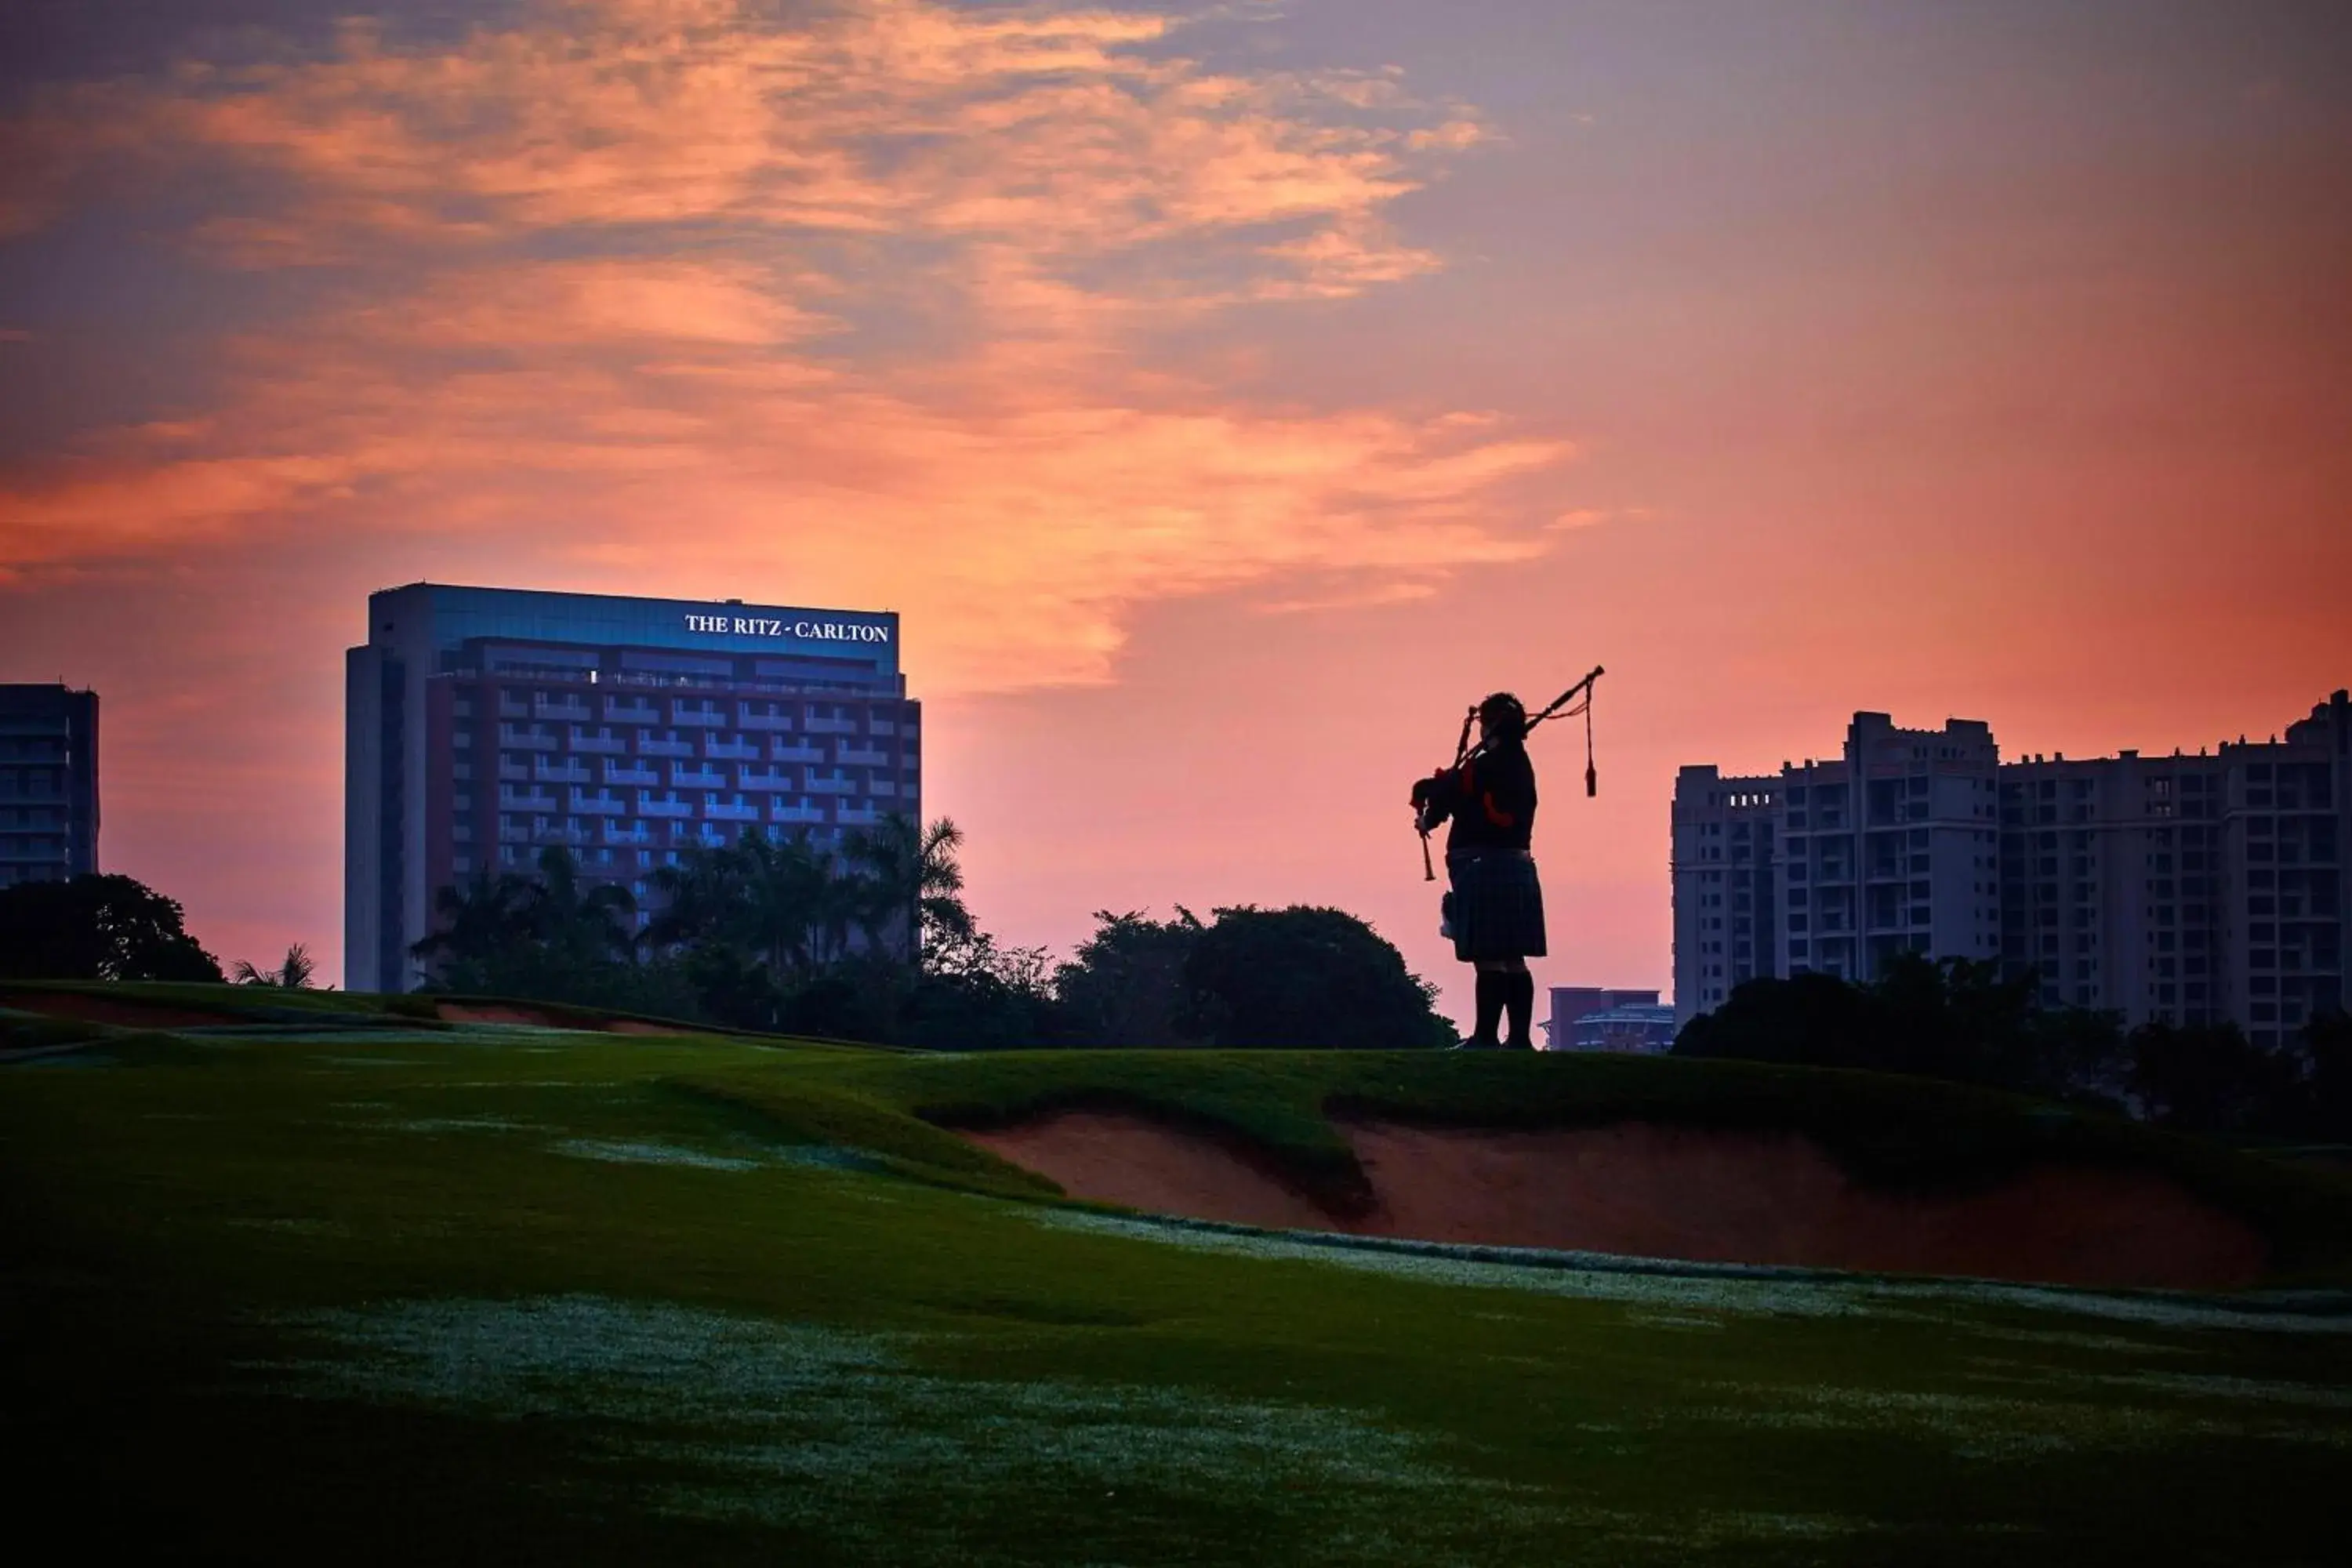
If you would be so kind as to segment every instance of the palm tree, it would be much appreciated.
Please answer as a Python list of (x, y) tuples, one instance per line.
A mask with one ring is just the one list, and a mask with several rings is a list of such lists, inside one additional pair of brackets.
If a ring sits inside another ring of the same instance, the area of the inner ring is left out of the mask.
[(805, 833), (786, 840), (772, 840), (756, 826), (743, 835), (735, 850), (741, 875), (741, 902), (739, 911), (739, 931), (745, 943), (781, 984), (789, 972), (821, 961), (818, 942), (831, 922), (835, 902), (829, 868), (811, 849)]
[(973, 934), (973, 922), (960, 896), (964, 884), (957, 857), (964, 836), (951, 819), (942, 817), (921, 828), (903, 814), (892, 814), (874, 831), (853, 834), (844, 846), (844, 858), (863, 871), (867, 885), (857, 920), (872, 947), (898, 946), (908, 962), (919, 962), (925, 932), (960, 941)]
[(642, 938), (647, 946), (659, 952), (707, 942), (728, 941), (738, 920), (743, 870), (732, 847), (698, 845), (687, 849), (678, 863), (656, 869), (651, 879), (660, 898)]
[(580, 884), (577, 861), (567, 847), (550, 845), (538, 856), (539, 877), (527, 892), (522, 909), (533, 935), (563, 961), (585, 967), (633, 956), (635, 900), (625, 886), (603, 884), (583, 889)]
[(249, 961), (238, 961), (234, 971), (235, 983), (243, 985), (268, 986), (288, 989), (311, 988), (316, 965), (304, 944), (295, 943), (288, 949), (282, 967), (275, 971), (260, 970)]
[(477, 870), (467, 885), (440, 887), (436, 895), (436, 930), (412, 946), (411, 953), (438, 978), (445, 979), (453, 972), (477, 972), (529, 944), (533, 936), (530, 905), (532, 884), (530, 879), (513, 873), (492, 873), (486, 868)]

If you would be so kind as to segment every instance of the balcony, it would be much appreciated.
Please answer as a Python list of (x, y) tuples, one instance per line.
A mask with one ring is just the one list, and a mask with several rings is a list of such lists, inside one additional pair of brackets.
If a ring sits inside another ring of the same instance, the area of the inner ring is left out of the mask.
[(670, 725), (675, 728), (715, 729), (725, 727), (728, 716), (720, 711), (688, 708), (681, 704), (675, 704), (670, 716)]
[(640, 726), (653, 725), (660, 722), (658, 707), (652, 702), (642, 699), (607, 699), (604, 705), (604, 718), (607, 722)]
[(883, 819), (882, 814), (869, 807), (858, 808), (844, 806), (835, 819), (838, 824), (847, 826), (870, 826), (878, 825)]
[(613, 755), (626, 754), (628, 743), (625, 738), (614, 735), (595, 735), (575, 726), (570, 737), (570, 748), (574, 753)]
[(592, 718), (589, 705), (583, 698), (568, 696), (557, 699), (534, 698), (531, 706), (531, 716), (534, 720), (586, 722)]
[(559, 742), (553, 734), (538, 734), (507, 724), (501, 724), (499, 731), (499, 746), (524, 750), (552, 751), (559, 749)]
[(552, 792), (535, 788), (527, 790), (515, 789), (509, 786), (501, 786), (499, 805), (503, 811), (551, 811), (557, 809), (558, 798)]
[(529, 719), (531, 715), (530, 707), (527, 701), (501, 697), (498, 705), (499, 716), (503, 719)]
[(706, 819), (757, 823), (762, 819), (761, 808), (758, 805), (748, 803), (741, 805), (711, 805), (703, 808)]
[(603, 783), (640, 786), (655, 786), (661, 783), (659, 771), (653, 766), (625, 761), (607, 761), (603, 767)]
[(758, 743), (744, 742), (722, 742), (714, 737), (706, 741), (703, 750), (704, 756), (713, 759), (756, 762), (762, 759), (763, 750)]
[(780, 732), (793, 731), (796, 721), (791, 714), (769, 715), (749, 712), (747, 705), (739, 705), (735, 724), (738, 729), (750, 731)]
[(747, 791), (797, 791), (797, 772), (788, 769), (761, 770), (745, 766), (739, 773), (739, 788)]
[(821, 719), (810, 718), (801, 727), (810, 734), (852, 735), (857, 734), (859, 726), (855, 719)]
[(726, 771), (701, 764), (674, 763), (669, 769), (672, 786), (710, 789), (726, 787), (729, 782)]
[(898, 727), (893, 721), (878, 718), (871, 718), (867, 725), (867, 733), (877, 736), (894, 735), (898, 732)]
[(597, 841), (609, 846), (643, 846), (654, 843), (654, 836), (641, 826), (609, 821), (603, 824)]
[(534, 826), (530, 834), (530, 842), (541, 845), (583, 846), (592, 841), (588, 830), (551, 825)]
[(531, 775), (530, 766), (520, 762), (512, 763), (501, 762), (499, 765), (497, 775), (501, 781), (528, 782)]
[(635, 752), (642, 756), (656, 756), (676, 758), (692, 758), (697, 754), (694, 742), (686, 739), (671, 740), (658, 739), (650, 734), (640, 733), (635, 739)]
[(859, 786), (851, 780), (812, 777), (806, 782), (805, 789), (812, 794), (847, 795), (856, 794)]
[(822, 747), (807, 742), (797, 741), (789, 742), (780, 740), (771, 742), (767, 755), (772, 762), (805, 763), (825, 762), (825, 755)]
[(583, 790), (574, 789), (570, 794), (569, 810), (574, 814), (619, 816), (627, 815), (627, 804), (624, 798), (608, 794), (592, 795)]
[(868, 792), (874, 795), (884, 797), (895, 797), (898, 792), (893, 782), (886, 778), (877, 778), (871, 782)]
[(682, 819), (694, 816), (694, 805), (683, 801), (663, 800), (648, 793), (641, 792), (637, 799), (636, 815), (643, 816)]
[(780, 798), (772, 803), (768, 817), (771, 823), (788, 825), (822, 825), (827, 821), (826, 814), (820, 806), (807, 803), (794, 803)]
[(890, 760), (887, 752), (878, 749), (853, 746), (845, 742), (838, 747), (837, 761), (843, 764), (874, 766), (887, 766)]
[(583, 762), (561, 763), (541, 758), (533, 760), (532, 777), (536, 782), (585, 784), (591, 782), (590, 770)]

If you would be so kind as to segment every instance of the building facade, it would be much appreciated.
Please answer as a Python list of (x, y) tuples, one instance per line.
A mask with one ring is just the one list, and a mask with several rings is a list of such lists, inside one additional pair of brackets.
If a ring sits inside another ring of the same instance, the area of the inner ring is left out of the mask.
[(1570, 986), (1549, 987), (1550, 1018), (1541, 1026), (1547, 1034), (1547, 1051), (1608, 1051), (1654, 1055), (1668, 1049), (1675, 1035), (1674, 1008), (1661, 1003), (1657, 990)]
[(0, 684), (0, 886), (96, 873), (100, 811), (98, 738), (99, 700), (95, 692), (73, 690), (61, 684)]
[(2005, 969), (2037, 975), (2043, 1002), (2119, 1012), (2128, 1022), (2237, 1023), (2255, 1044), (2273, 1047), (2315, 1014), (2344, 1007), (2347, 846), (2352, 844), (2352, 706), (2340, 689), (2278, 739), (2229, 743), (2191, 755), (2145, 757), (2134, 752), (2090, 761), (2033, 756), (2002, 769), (2002, 924)]
[(345, 985), (354, 991), (404, 991), (417, 977), (410, 948), (430, 931), (436, 893), (482, 870), (527, 870), (545, 846), (570, 847), (588, 881), (620, 883), (643, 896), (654, 871), (695, 846), (730, 843), (751, 827), (835, 848), (846, 833), (900, 813), (920, 822), (920, 706), (907, 698), (896, 614), (417, 584), (372, 595), (368, 640), (347, 655)]
[(2166, 757), (2030, 758), (2002, 765), (1986, 725), (1956, 720), (1938, 731), (1899, 731), (1883, 714), (1856, 714), (1842, 758), (1752, 777), (1724, 777), (1713, 767), (1683, 768), (1673, 807), (1676, 1026), (1722, 1003), (1742, 979), (1818, 972), (1866, 982), (1896, 952), (2000, 961), (2008, 976), (2035, 975), (2043, 1003), (2114, 1011), (2126, 1022), (2237, 1023), (2257, 1044), (2274, 1045), (2315, 1013), (2344, 1006), (2347, 847), (2352, 844), (2352, 713), (2341, 690), (2277, 739)]
[(1999, 951), (1997, 749), (1987, 724), (1956, 719), (1938, 731), (1900, 730), (1885, 713), (1855, 713), (1840, 758), (1784, 765), (1778, 775), (1724, 778), (1713, 767), (1685, 767), (1678, 777), (1672, 818), (1677, 1026), (1720, 1004), (1741, 981), (1811, 970), (1858, 980), (1874, 979), (1897, 952), (1992, 959)]

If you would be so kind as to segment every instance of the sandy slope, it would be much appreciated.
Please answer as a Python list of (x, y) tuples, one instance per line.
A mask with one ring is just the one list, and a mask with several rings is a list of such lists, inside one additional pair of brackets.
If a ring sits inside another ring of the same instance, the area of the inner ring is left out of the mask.
[(1797, 1136), (1721, 1132), (1634, 1122), (1586, 1130), (1513, 1131), (1422, 1128), (1379, 1121), (1339, 1121), (1370, 1181), (1376, 1200), (1365, 1213), (1333, 1214), (1248, 1148), (1133, 1114), (1068, 1110), (1013, 1127), (965, 1134), (986, 1148), (1053, 1179), (1073, 1196), (1163, 1213), (1258, 1226), (1670, 1258), (2095, 1285), (2217, 1289), (2253, 1285), (2264, 1269), (2265, 1247), (2251, 1228), (2159, 1176), (2124, 1169), (2035, 1167), (1992, 1189), (1954, 1195), (1905, 1196), (1858, 1187), (1817, 1147)]

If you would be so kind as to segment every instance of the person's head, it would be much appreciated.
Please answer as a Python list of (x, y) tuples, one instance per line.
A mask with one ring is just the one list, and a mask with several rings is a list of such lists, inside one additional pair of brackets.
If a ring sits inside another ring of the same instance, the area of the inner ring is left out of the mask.
[(1528, 716), (1523, 704), (1510, 692), (1496, 692), (1485, 699), (1478, 706), (1477, 713), (1482, 741), (1493, 744), (1516, 743), (1524, 737), (1528, 725)]

